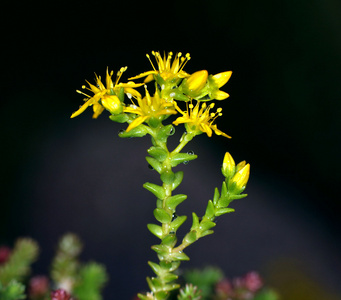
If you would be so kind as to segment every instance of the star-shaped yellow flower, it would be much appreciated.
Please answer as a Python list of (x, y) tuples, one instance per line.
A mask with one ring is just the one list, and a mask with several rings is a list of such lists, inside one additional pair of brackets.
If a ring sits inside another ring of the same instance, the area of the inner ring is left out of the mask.
[(217, 135), (221, 135), (228, 138), (232, 138), (226, 134), (218, 129), (216, 125), (212, 125), (214, 121), (217, 117), (222, 115), (222, 108), (218, 108), (216, 112), (209, 112), (214, 107), (215, 103), (211, 103), (208, 107), (205, 101), (200, 107), (200, 102), (198, 101), (195, 107), (192, 103), (189, 104), (185, 112), (180, 109), (176, 103), (174, 103), (175, 108), (182, 114), (182, 117), (177, 118), (172, 124), (178, 125), (182, 123), (186, 123), (188, 131), (198, 134), (205, 132), (211, 138), (213, 130)]
[(167, 58), (165, 53), (163, 59), (159, 52), (152, 51), (152, 55), (154, 56), (157, 63), (158, 69), (154, 67), (149, 55), (147, 53), (146, 55), (150, 62), (153, 68), (153, 70), (142, 73), (134, 77), (128, 79), (131, 80), (139, 78), (146, 77), (144, 81), (145, 83), (149, 82), (153, 80), (155, 75), (159, 74), (164, 80), (171, 80), (175, 78), (185, 78), (191, 75), (182, 70), (187, 61), (191, 59), (189, 52), (183, 57), (181, 52), (177, 53), (177, 54), (172, 63), (171, 62), (173, 54), (172, 52), (168, 52)]
[(144, 84), (135, 84), (134, 82), (130, 82), (123, 84), (118, 82), (120, 78), (123, 73), (127, 68), (127, 67), (121, 69), (117, 72), (117, 76), (115, 82), (112, 81), (113, 70), (109, 73), (108, 68), (106, 74), (106, 87), (102, 82), (100, 76), (95, 75), (96, 86), (87, 82), (90, 87), (82, 86), (83, 89), (87, 89), (95, 94), (92, 97), (81, 91), (77, 90), (77, 92), (86, 96), (87, 98), (84, 99), (85, 103), (75, 112), (70, 116), (73, 118), (79, 115), (86, 110), (87, 107), (92, 106), (94, 111), (93, 118), (97, 118), (103, 111), (105, 109), (109, 110), (112, 113), (117, 114), (122, 112), (123, 106), (118, 96), (120, 89), (123, 88), (125, 93), (130, 97), (132, 96), (137, 97), (141, 97), (140, 93), (133, 89), (140, 86)]
[(138, 106), (133, 103), (133, 104), (124, 108), (123, 111), (126, 113), (131, 113), (139, 116), (131, 122), (126, 130), (127, 132), (152, 118), (160, 119), (161, 117), (173, 114), (178, 114), (174, 107), (173, 103), (167, 101), (160, 97), (157, 91), (152, 98), (146, 88), (146, 95), (142, 100), (140, 96), (136, 98), (137, 100)]

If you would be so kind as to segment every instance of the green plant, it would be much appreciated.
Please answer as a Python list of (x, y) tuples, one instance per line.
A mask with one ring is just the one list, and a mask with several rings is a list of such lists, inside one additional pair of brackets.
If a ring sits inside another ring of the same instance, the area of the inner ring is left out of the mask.
[[(232, 201), (243, 198), (247, 194), (242, 194), (245, 188), (249, 177), (250, 165), (244, 161), (236, 165), (231, 155), (227, 152), (223, 160), (222, 173), (225, 179), (220, 190), (216, 187), (212, 200), (208, 201), (204, 215), (200, 217), (193, 211), (192, 216), (192, 224), (190, 229), (185, 235), (182, 241), (178, 242), (177, 231), (187, 219), (187, 215), (177, 215), (177, 206), (187, 199), (187, 195), (174, 193), (183, 180), (184, 172), (174, 170), (178, 165), (191, 161), (197, 158), (195, 154), (183, 150), (198, 134), (206, 133), (209, 138), (214, 133), (229, 138), (227, 134), (218, 129), (214, 123), (217, 117), (222, 116), (222, 108), (213, 111), (215, 104), (212, 100), (223, 100), (229, 97), (227, 93), (219, 89), (227, 83), (233, 72), (229, 71), (210, 76), (207, 71), (203, 70), (190, 74), (183, 70), (190, 57), (187, 53), (184, 58), (180, 52), (173, 58), (173, 52), (162, 55), (158, 52), (152, 52), (157, 64), (157, 68), (153, 64), (148, 54), (147, 56), (152, 65), (152, 69), (137, 76), (129, 78), (129, 80), (144, 78), (144, 83), (137, 83), (130, 81), (126, 83), (118, 83), (127, 67), (121, 68), (118, 72), (115, 80), (111, 79), (114, 73), (107, 70), (104, 84), (101, 77), (96, 75), (96, 83), (82, 88), (94, 93), (91, 96), (81, 91), (77, 92), (86, 96), (85, 102), (70, 118), (76, 117), (85, 111), (89, 106), (93, 106), (93, 118), (97, 118), (105, 109), (109, 112), (111, 120), (120, 123), (128, 123), (127, 128), (119, 133), (120, 138), (151, 136), (151, 146), (147, 151), (148, 155), (146, 159), (149, 164), (160, 176), (161, 184), (147, 182), (142, 186), (156, 197), (156, 207), (153, 212), (157, 223), (152, 223), (147, 225), (150, 232), (160, 240), (159, 244), (151, 246), (158, 256), (159, 262), (148, 262), (156, 276), (146, 278), (151, 292), (137, 295), (143, 300), (160, 300), (167, 299), (173, 291), (180, 287), (177, 281), (178, 277), (175, 271), (179, 268), (181, 261), (190, 260), (184, 250), (199, 239), (213, 233), (212, 228), (216, 226), (216, 218), (235, 210), (229, 207)], [(174, 134), (175, 126), (184, 124), (185, 129), (178, 145), (173, 149), (169, 149), (168, 140)], [(150, 94), (147, 88), (147, 82), (154, 82), (154, 94)], [(144, 97), (135, 89), (144, 85), (145, 93)], [(170, 118), (177, 115), (176, 119)]]

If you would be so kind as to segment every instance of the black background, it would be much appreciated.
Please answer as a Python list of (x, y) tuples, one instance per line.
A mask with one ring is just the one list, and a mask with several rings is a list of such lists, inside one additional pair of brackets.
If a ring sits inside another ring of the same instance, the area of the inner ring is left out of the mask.
[[(66, 230), (79, 233), (85, 244), (84, 259), (100, 261), (108, 266), (111, 282), (106, 291), (106, 299), (128, 299), (136, 291), (146, 288), (143, 277), (150, 274), (145, 262), (155, 258), (148, 246), (153, 242), (143, 224), (152, 221), (153, 202), (149, 200), (143, 206), (140, 198), (150, 199), (150, 195), (140, 187), (145, 180), (157, 182), (157, 176), (147, 179), (150, 174), (143, 157), (149, 140), (121, 140), (115, 135), (122, 126), (111, 122), (105, 113), (96, 121), (92, 120), (90, 111), (71, 121), (68, 116), (80, 106), (82, 97), (74, 92), (88, 80), (92, 82), (95, 73), (103, 76), (107, 66), (116, 71), (124, 65), (129, 67), (123, 80), (152, 68), (144, 55), (153, 50), (192, 53), (185, 70), (190, 73), (205, 68), (212, 74), (232, 69), (233, 75), (224, 88), (232, 97), (219, 103), (225, 115), (216, 121), (221, 130), (232, 136), (232, 140), (215, 136), (210, 139), (202, 135), (193, 146), (197, 154), (203, 151), (202, 159), (195, 163), (197, 171), (188, 176), (189, 189), (196, 190), (206, 182), (209, 186), (208, 198), (221, 178), (209, 185), (213, 173), (218, 171), (225, 151), (230, 151), (237, 161), (245, 159), (251, 163), (250, 196), (234, 207), (241, 211), (230, 219), (233, 224), (249, 224), (251, 241), (241, 226), (236, 226), (235, 241), (243, 241), (235, 253), (242, 253), (240, 258), (233, 257), (214, 259), (197, 245), (190, 264), (222, 264), (226, 273), (231, 276), (256, 268), (289, 299), (340, 299), (340, 228), (338, 187), (340, 182), (340, 137), (341, 2), (335, 0), (293, 1), (175, 1), (167, 3), (114, 1), (80, 2), (21, 2), (1, 7), (1, 103), (2, 115), (0, 241), (11, 245), (17, 236), (33, 236), (42, 245), (41, 262), (36, 264), (36, 272), (47, 272), (46, 265), (51, 258), (56, 241)], [(309, 251), (323, 254), (310, 258), (327, 268), (322, 257), (329, 257), (332, 270), (323, 272), (308, 260), (301, 265), (304, 255), (299, 254), (301, 245), (294, 240), (281, 239), (281, 234), (289, 236), (305, 227), (318, 247)], [(268, 238), (276, 237), (273, 247), (282, 247), (278, 243), (293, 243), (293, 247), (277, 257), (262, 239), (266, 234), (263, 229), (278, 228)], [(217, 237), (210, 237), (207, 243), (219, 246), (226, 233), (217, 227)], [(252, 222), (264, 222), (263, 226), (255, 226), (252, 236)], [(233, 225), (220, 221), (227, 229), (233, 231)], [(296, 280), (307, 284), (299, 290)], [(247, 206), (255, 213), (248, 216)], [(288, 221), (276, 224), (277, 219)], [(121, 197), (130, 197), (122, 203)]]

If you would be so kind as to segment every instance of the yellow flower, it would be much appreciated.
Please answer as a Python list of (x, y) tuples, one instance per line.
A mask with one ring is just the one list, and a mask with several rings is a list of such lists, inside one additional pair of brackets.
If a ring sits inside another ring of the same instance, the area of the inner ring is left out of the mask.
[(217, 135), (221, 135), (228, 138), (232, 138), (231, 137), (219, 130), (216, 125), (212, 125), (214, 121), (217, 117), (222, 115), (222, 109), (219, 107), (215, 113), (209, 111), (214, 107), (215, 103), (211, 103), (208, 107), (204, 102), (199, 110), (200, 105), (199, 100), (195, 106), (191, 103), (189, 104), (185, 112), (181, 110), (175, 102), (174, 103), (175, 108), (182, 114), (182, 117), (177, 118), (172, 124), (178, 125), (181, 123), (185, 123), (187, 126), (189, 131), (199, 134), (205, 132), (210, 138), (212, 135), (212, 129)]
[(143, 84), (136, 84), (132, 82), (124, 83), (118, 83), (119, 80), (124, 71), (126, 71), (127, 67), (120, 69), (117, 73), (116, 81), (114, 83), (112, 80), (113, 71), (109, 73), (107, 68), (106, 77), (106, 87), (102, 82), (100, 76), (95, 75), (96, 86), (87, 82), (90, 87), (82, 86), (83, 89), (87, 89), (95, 94), (92, 97), (81, 91), (77, 90), (77, 92), (86, 96), (87, 98), (84, 99), (85, 103), (75, 112), (70, 116), (73, 118), (79, 115), (86, 110), (87, 107), (92, 106), (94, 111), (93, 118), (97, 118), (103, 111), (105, 109), (109, 110), (112, 114), (117, 114), (122, 112), (123, 106), (118, 96), (120, 89), (123, 88), (125, 93), (130, 97), (132, 96), (136, 97), (141, 96), (134, 88), (141, 86)]
[(177, 112), (174, 108), (173, 103), (167, 101), (160, 97), (157, 91), (152, 98), (146, 88), (146, 95), (142, 100), (140, 96), (136, 98), (137, 100), (138, 106), (133, 103), (133, 104), (124, 108), (123, 111), (126, 113), (130, 113), (138, 115), (136, 119), (130, 123), (126, 131), (127, 132), (152, 118), (159, 120), (164, 116), (173, 114), (177, 114)]
[(175, 78), (185, 78), (191, 76), (183, 70), (183, 68), (187, 62), (191, 58), (189, 52), (183, 58), (181, 52), (178, 53), (172, 63), (171, 62), (173, 54), (172, 52), (169, 52), (167, 56), (164, 53), (164, 57), (162, 58), (159, 52), (152, 51), (152, 54), (155, 58), (157, 65), (158, 69), (154, 67), (149, 55), (147, 53), (146, 55), (150, 62), (153, 68), (153, 70), (142, 73), (134, 77), (129, 78), (129, 80), (146, 77), (144, 81), (146, 83), (151, 81), (154, 79), (154, 75), (160, 74), (164, 81), (171, 80)]

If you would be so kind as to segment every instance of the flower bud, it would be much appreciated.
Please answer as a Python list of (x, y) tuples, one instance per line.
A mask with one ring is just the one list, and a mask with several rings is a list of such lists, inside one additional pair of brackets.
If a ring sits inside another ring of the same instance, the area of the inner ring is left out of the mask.
[(235, 188), (237, 193), (241, 193), (245, 188), (249, 178), (250, 170), (250, 164), (247, 164), (237, 172), (236, 173), (231, 180), (232, 184), (235, 183)]
[(217, 86), (219, 88), (226, 84), (230, 78), (232, 74), (232, 71), (225, 71), (227, 72), (222, 72), (217, 74), (213, 76), (212, 77), (214, 81), (214, 82)]
[(223, 175), (226, 177), (231, 177), (234, 175), (235, 171), (235, 163), (230, 153), (228, 152), (226, 152), (224, 158), (222, 168), (221, 170)]
[(187, 79), (187, 86), (189, 90), (194, 91), (200, 91), (205, 85), (207, 80), (208, 74), (209, 73), (205, 70), (201, 70), (194, 73)]
[(235, 171), (237, 172), (243, 168), (246, 164), (246, 161), (245, 160), (237, 164)]
[(103, 97), (101, 100), (102, 105), (113, 114), (119, 114), (123, 111), (123, 107), (119, 99), (116, 95), (110, 95)]

